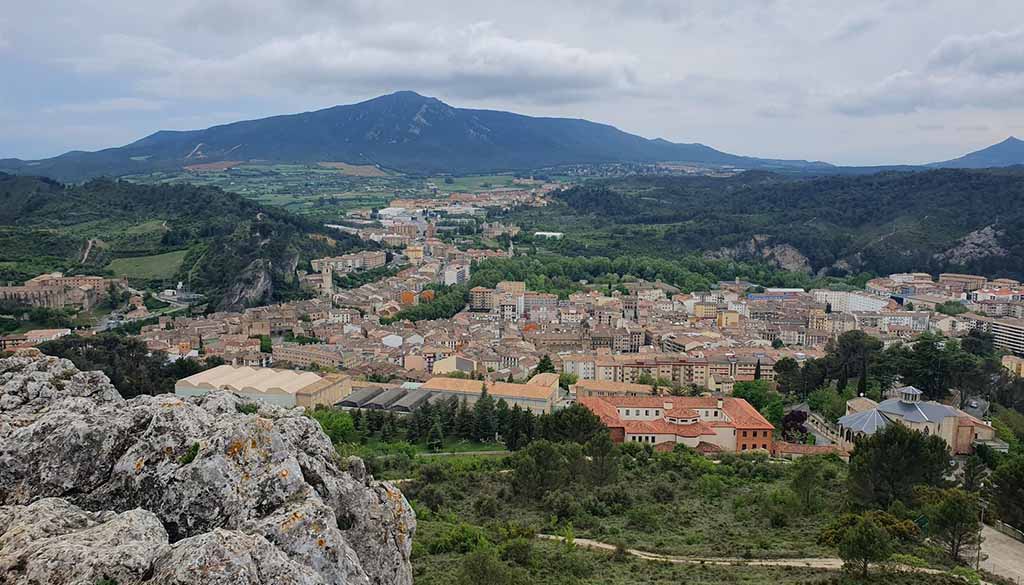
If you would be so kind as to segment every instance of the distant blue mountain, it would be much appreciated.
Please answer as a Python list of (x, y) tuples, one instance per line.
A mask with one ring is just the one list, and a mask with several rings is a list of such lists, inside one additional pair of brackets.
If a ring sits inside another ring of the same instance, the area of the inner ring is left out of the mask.
[(527, 170), (566, 164), (620, 162), (685, 162), (753, 169), (792, 170), (830, 170), (828, 163), (753, 158), (725, 153), (702, 144), (682, 144), (630, 134), (608, 125), (577, 119), (533, 117), (500, 111), (454, 108), (437, 99), (406, 90), (351, 105), (341, 105), (317, 111), (232, 123), (193, 131), (160, 131), (126, 146), (93, 152), (74, 151), (40, 161), (0, 160), (0, 170), (49, 176), (61, 180), (79, 180), (99, 175), (120, 175), (220, 161), (263, 160), (274, 162), (345, 162), (355, 164), (375, 164), (402, 172), (420, 174)]
[(1012, 136), (1001, 142), (983, 149), (975, 151), (958, 158), (942, 162), (930, 163), (928, 167), (955, 168), (979, 168), (1002, 167), (1018, 165), (1024, 165), (1024, 141)]

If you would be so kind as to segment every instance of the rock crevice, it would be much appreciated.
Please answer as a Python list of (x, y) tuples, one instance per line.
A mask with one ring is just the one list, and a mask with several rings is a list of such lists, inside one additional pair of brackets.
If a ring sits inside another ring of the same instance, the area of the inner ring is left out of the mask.
[(256, 414), (243, 414), (241, 398), (218, 390), (202, 398), (183, 399), (173, 395), (143, 396), (124, 401), (102, 373), (77, 371), (69, 361), (50, 357), (26, 356), (0, 360), (0, 574), (2, 583), (93, 583), (105, 577), (124, 584), (205, 583), (412, 584), (409, 558), (416, 520), (407, 502), (393, 485), (372, 480), (358, 460), (341, 461), (317, 423), (299, 412), (260, 404)]

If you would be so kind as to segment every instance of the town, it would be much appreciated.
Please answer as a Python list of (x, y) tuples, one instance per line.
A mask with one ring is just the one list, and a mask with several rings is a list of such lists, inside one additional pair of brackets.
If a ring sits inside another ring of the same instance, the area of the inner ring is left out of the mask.
[[(790, 369), (821, 358), (847, 332), (863, 332), (883, 348), (912, 343), (923, 333), (955, 339), (978, 331), (990, 337), (1008, 373), (1024, 374), (1024, 288), (1019, 281), (962, 274), (901, 273), (870, 279), (862, 290), (774, 288), (740, 280), (720, 281), (713, 289), (684, 292), (668, 283), (632, 278), (614, 286), (579, 282), (579, 291), (564, 295), (529, 290), (525, 281), (507, 280), (472, 287), (474, 273), (490, 263), (516, 258), (517, 225), (485, 220), (487, 209), (545, 205), (553, 183), (431, 199), (393, 201), (387, 209), (351, 212), (345, 225), (333, 225), (379, 248), (312, 260), (298, 278), (313, 298), (232, 312), (185, 315), (179, 309), (201, 296), (171, 289), (152, 294), (130, 288), (126, 279), (45, 274), (17, 286), (0, 287), (0, 302), (39, 308), (88, 310), (114, 297), (125, 307), (118, 323), (139, 323), (136, 336), (152, 353), (222, 365), (180, 381), (176, 389), (187, 396), (203, 389), (226, 388), (282, 404), (382, 410), (407, 415), (420, 405), (453, 397), (473, 403), (487, 394), (536, 414), (551, 413), (578, 403), (600, 417), (617, 442), (639, 442), (670, 450), (678, 442), (707, 453), (758, 450), (785, 457), (816, 453), (848, 454), (857, 438), (896, 420), (941, 434), (955, 453), (970, 454), (977, 443), (1006, 450), (989, 421), (990, 412), (976, 400), (962, 400), (961, 409), (931, 401), (921, 421), (884, 407), (919, 403), (920, 391), (895, 385), (877, 390), (881, 404), (863, 395), (848, 399), (842, 419), (806, 408), (812, 439), (796, 445), (775, 435), (775, 425), (734, 390), (756, 382), (776, 386), (781, 364)], [(32, 330), (0, 337), (0, 350), (12, 350), (52, 341), (73, 333), (68, 327)], [(450, 316), (440, 319), (408, 311), (433, 306), (457, 290)], [(508, 248), (470, 247), (479, 240), (457, 237), (470, 222), (486, 240), (507, 240)], [(339, 280), (362, 275), (376, 278), (346, 289)], [(151, 313), (145, 301), (155, 299), (172, 311)], [(287, 371), (295, 382), (281, 383)]]

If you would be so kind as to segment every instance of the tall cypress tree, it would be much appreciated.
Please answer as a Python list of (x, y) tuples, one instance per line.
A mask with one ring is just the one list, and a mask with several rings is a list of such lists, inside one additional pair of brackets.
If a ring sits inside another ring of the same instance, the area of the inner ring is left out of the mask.
[(436, 452), (440, 451), (443, 447), (444, 441), (444, 435), (441, 420), (439, 415), (435, 414), (427, 438), (427, 445), (430, 450)]
[(467, 400), (464, 398), (459, 402), (455, 420), (456, 435), (460, 438), (469, 440), (474, 438), (475, 422), (473, 412), (468, 406)]
[(494, 401), (487, 390), (486, 384), (483, 384), (480, 397), (474, 405), (474, 439), (482, 442), (493, 441), (497, 431), (497, 427)]

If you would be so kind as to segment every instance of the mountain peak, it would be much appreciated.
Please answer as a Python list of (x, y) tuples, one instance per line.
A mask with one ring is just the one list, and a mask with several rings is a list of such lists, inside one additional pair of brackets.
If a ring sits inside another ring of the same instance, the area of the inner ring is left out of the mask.
[(958, 158), (942, 162), (934, 163), (927, 166), (934, 167), (961, 168), (978, 168), (1001, 167), (1024, 165), (1024, 142), (1014, 136), (1011, 136), (1000, 142), (967, 154)]

